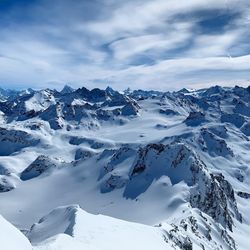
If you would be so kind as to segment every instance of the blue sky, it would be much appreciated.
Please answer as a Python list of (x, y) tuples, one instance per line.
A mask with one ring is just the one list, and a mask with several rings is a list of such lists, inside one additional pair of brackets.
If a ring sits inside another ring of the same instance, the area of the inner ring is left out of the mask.
[(199, 88), (217, 84), (231, 86), (236, 85), (250, 85), (250, 0), (117, 0), (0, 0), (0, 83), (2, 87), (15, 88), (24, 88), (28, 87), (39, 88), (61, 88), (66, 82), (75, 87), (85, 86), (90, 87), (105, 87), (109, 85), (120, 90), (130, 87), (134, 89), (138, 88), (168, 90), (175, 90), (183, 87), (194, 88)]

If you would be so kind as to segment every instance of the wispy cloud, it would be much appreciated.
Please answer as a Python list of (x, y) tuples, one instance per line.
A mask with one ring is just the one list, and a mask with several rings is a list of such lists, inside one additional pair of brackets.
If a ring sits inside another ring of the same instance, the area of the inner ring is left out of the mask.
[(130, 0), (126, 1), (116, 0), (60, 0), (51, 1), (47, 0), (25, 1), (25, 0), (0, 2), (0, 82), (7, 87), (15, 86), (28, 87), (59, 87), (66, 82), (78, 86), (87, 85), (91, 87), (111, 85), (115, 88), (122, 89), (127, 87), (140, 88), (172, 89), (187, 86), (205, 86), (216, 83), (245, 84), (249, 83), (248, 75), (250, 62), (249, 30), (250, 16), (250, 2), (246, 0), (192, 0), (188, 1), (184, 0), (175, 1), (169, 0)]

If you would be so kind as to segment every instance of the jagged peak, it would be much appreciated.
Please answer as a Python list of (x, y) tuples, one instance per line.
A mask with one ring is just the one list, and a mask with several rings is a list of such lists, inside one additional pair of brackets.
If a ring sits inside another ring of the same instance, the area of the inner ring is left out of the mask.
[(60, 92), (62, 94), (68, 94), (73, 92), (74, 90), (70, 85), (66, 84), (65, 84), (63, 88)]

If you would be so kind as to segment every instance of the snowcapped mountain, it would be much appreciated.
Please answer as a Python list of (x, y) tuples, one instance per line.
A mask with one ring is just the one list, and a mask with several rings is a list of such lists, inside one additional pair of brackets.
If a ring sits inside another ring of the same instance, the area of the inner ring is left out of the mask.
[(90, 90), (84, 87), (75, 90), (66, 85), (61, 92), (48, 89), (35, 91), (29, 90), (7, 95), (1, 89), (0, 114), (0, 213), (0, 237), (5, 250), (54, 249), (72, 250), (89, 249), (97, 250), (124, 249), (241, 250), (249, 250), (248, 237), (250, 230), (250, 154), (250, 88), (235, 87), (231, 88), (216, 86), (207, 89), (195, 90), (183, 89), (177, 92), (165, 92), (140, 90), (119, 92), (109, 87), (103, 90), (97, 88)]

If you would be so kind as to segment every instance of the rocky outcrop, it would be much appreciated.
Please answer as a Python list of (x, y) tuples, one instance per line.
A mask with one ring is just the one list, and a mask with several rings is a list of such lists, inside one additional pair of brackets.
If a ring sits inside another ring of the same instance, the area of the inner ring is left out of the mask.
[(75, 160), (81, 160), (79, 159), (83, 160), (87, 159), (93, 156), (94, 154), (94, 152), (86, 149), (82, 149), (80, 148), (76, 150), (75, 155)]
[(0, 155), (9, 155), (23, 148), (36, 145), (39, 143), (39, 139), (34, 138), (28, 133), (24, 131), (11, 129), (4, 128), (0, 128)]
[[(165, 224), (159, 226), (165, 231), (166, 240), (170, 240), (174, 244), (173, 247), (177, 246), (181, 249), (200, 249), (204, 250), (208, 249), (219, 250), (223, 249), (232, 250), (237, 250), (236, 244), (234, 240), (226, 230), (218, 224), (212, 227), (213, 221), (206, 214), (193, 210), (185, 216), (180, 221), (175, 224), (172, 223), (170, 226)], [(218, 244), (218, 238), (221, 239), (220, 244)]]
[(196, 207), (213, 218), (216, 221), (224, 227), (229, 228), (232, 232), (234, 223), (233, 224), (233, 220), (234, 216), (238, 221), (242, 222), (242, 217), (238, 210), (237, 205), (235, 198), (233, 189), (229, 182), (225, 180), (224, 176), (221, 174), (210, 174), (207, 178), (203, 178), (199, 180), (198, 187), (191, 192), (190, 200), (190, 204), (194, 207)]
[(176, 111), (169, 108), (165, 109), (161, 109), (160, 108), (159, 113), (162, 114), (169, 116), (179, 115), (180, 114)]
[(109, 174), (107, 180), (105, 177), (105, 179), (102, 183), (100, 189), (102, 193), (105, 193), (113, 191), (115, 189), (119, 189), (124, 188), (128, 180), (128, 178), (126, 178), (126, 176), (115, 174)]
[(246, 199), (250, 199), (250, 193), (239, 191), (238, 190), (237, 195), (240, 197)]
[(102, 140), (97, 140), (89, 138), (78, 136), (72, 136), (71, 138), (70, 136), (69, 143), (72, 145), (77, 145), (84, 144), (88, 145), (93, 149), (109, 148), (113, 146), (113, 144), (111, 142)]
[(52, 171), (54, 169), (58, 167), (59, 162), (56, 160), (49, 157), (45, 155), (41, 155), (37, 157), (35, 161), (34, 161), (22, 172), (20, 176), (21, 180), (26, 181), (31, 179), (37, 177), (46, 172), (48, 173)]
[(0, 175), (0, 193), (3, 192), (7, 192), (15, 188), (16, 187), (15, 184), (8, 176), (4, 176)]
[(204, 122), (205, 122), (205, 114), (202, 112), (197, 112), (191, 111), (193, 112), (190, 112), (188, 117), (186, 118), (184, 122), (189, 126), (195, 126), (199, 125)]

